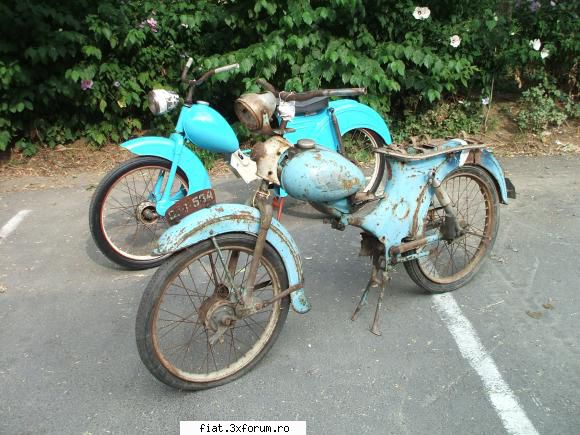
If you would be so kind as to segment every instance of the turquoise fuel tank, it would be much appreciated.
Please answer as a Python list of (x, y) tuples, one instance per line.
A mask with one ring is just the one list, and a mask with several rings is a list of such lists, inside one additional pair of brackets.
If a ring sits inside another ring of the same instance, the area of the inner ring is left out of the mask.
[(282, 186), (290, 196), (309, 202), (330, 202), (343, 199), (363, 189), (366, 182), (363, 172), (354, 164), (338, 153), (322, 147), (300, 151), (295, 155), (291, 156), (284, 165), (280, 179)]
[(189, 107), (184, 107), (181, 112), (178, 124), (177, 130), (183, 129), (187, 138), (195, 145), (213, 152), (224, 153), (233, 153), (239, 149), (239, 142), (233, 130), (225, 119), (215, 110), (206, 103), (197, 103)]

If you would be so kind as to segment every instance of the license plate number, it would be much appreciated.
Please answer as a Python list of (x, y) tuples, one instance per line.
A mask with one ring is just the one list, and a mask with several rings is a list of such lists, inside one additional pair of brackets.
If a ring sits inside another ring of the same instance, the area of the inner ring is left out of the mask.
[(206, 208), (216, 204), (216, 197), (213, 189), (205, 189), (181, 199), (167, 210), (166, 215), (166, 219), (170, 225), (174, 225), (180, 222), (184, 218), (189, 215), (204, 208)]

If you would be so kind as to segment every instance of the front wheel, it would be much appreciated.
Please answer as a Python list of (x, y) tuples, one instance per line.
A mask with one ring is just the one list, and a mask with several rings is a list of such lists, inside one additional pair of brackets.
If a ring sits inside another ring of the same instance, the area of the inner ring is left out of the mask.
[(366, 192), (376, 193), (383, 177), (386, 161), (386, 157), (382, 154), (374, 152), (375, 150), (384, 146), (384, 142), (377, 133), (367, 129), (362, 128), (358, 128), (346, 132), (342, 137), (343, 155), (365, 171), (366, 175), (367, 183), (363, 190)]
[[(248, 234), (226, 234), (201, 242), (174, 255), (157, 270), (144, 292), (138, 310), (136, 322), (136, 337), (139, 354), (146, 367), (160, 381), (174, 388), (185, 390), (199, 390), (213, 387), (230, 382), (248, 372), (265, 355), (276, 339), (287, 317), (289, 306), (288, 296), (274, 302), (256, 313), (248, 315), (239, 315), (237, 309), (238, 291), (248, 285), (246, 278), (253, 256), (256, 237)], [(279, 294), (288, 287), (286, 272), (280, 255), (267, 243), (256, 276), (255, 297), (265, 301)]]
[(96, 188), (89, 209), (89, 221), (91, 233), (96, 245), (108, 259), (125, 268), (135, 270), (151, 268), (160, 265), (167, 256), (154, 255), (152, 252), (160, 236), (169, 226), (165, 218), (156, 213), (156, 203), (165, 189), (170, 189), (171, 198), (177, 201), (187, 195), (188, 183), (186, 175), (179, 168), (172, 183), (168, 186), (168, 177), (171, 167), (171, 162), (162, 158), (150, 156), (143, 156), (126, 161), (107, 174)]
[[(451, 241), (440, 240), (434, 244), (427, 245), (424, 249), (429, 251), (427, 256), (404, 263), (410, 277), (419, 286), (432, 293), (441, 293), (458, 289), (473, 278), (481, 266), (486, 255), (492, 248), (495, 241), (499, 225), (499, 199), (494, 181), (484, 169), (474, 166), (463, 166), (451, 172), (444, 180), (442, 185), (452, 200), (454, 213), (464, 234)], [(435, 199), (427, 215), (427, 228), (436, 229), (444, 223), (445, 213)]]

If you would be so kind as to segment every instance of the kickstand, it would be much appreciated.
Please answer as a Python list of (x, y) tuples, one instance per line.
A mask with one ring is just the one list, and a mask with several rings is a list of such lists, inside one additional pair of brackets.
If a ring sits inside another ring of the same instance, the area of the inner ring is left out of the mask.
[(372, 333), (378, 336), (382, 335), (379, 328), (379, 316), (383, 301), (385, 289), (391, 278), (388, 269), (383, 269), (382, 272), (381, 286), (378, 299), (375, 313), (371, 330)]
[(361, 310), (368, 302), (368, 295), (371, 287), (375, 287), (380, 286), (379, 295), (372, 325), (370, 331), (377, 336), (381, 335), (379, 328), (379, 314), (383, 304), (384, 294), (386, 286), (390, 280), (390, 274), (389, 276), (390, 267), (386, 266), (384, 257), (380, 256), (373, 256), (373, 266), (370, 278), (367, 285), (351, 318), (352, 322), (356, 320)]

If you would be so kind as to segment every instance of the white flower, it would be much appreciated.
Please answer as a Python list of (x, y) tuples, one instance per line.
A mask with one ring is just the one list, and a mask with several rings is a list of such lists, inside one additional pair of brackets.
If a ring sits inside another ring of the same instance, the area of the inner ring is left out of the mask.
[(460, 45), (461, 41), (461, 38), (458, 36), (460, 35), (454, 35), (450, 37), (450, 45), (455, 48), (456, 48)]
[(510, 36), (514, 36), (515, 34), (516, 33), (512, 31), (511, 33), (510, 31)]
[(498, 16), (494, 14), (494, 18), (493, 16), (494, 21), (498, 21)]
[(546, 48), (545, 48), (541, 50), (540, 55), (542, 59), (544, 59), (548, 57), (550, 53), (550, 51)]
[(532, 40), (531, 41), (530, 39), (529, 44), (534, 50), (539, 51), (541, 47), (541, 40), (537, 38)]
[(414, 18), (418, 20), (423, 20), (429, 18), (431, 12), (429, 8), (427, 7), (416, 7), (413, 13)]
[(181, 25), (180, 23), (181, 27), (186, 28), (186, 29), (190, 26), (186, 23), (181, 23)]
[(491, 100), (487, 97), (484, 98), (483, 99), (482, 97), (481, 104), (487, 106), (485, 105), (489, 105), (490, 101)]

